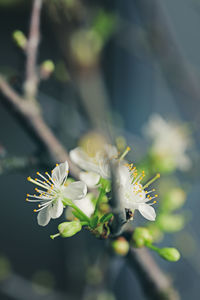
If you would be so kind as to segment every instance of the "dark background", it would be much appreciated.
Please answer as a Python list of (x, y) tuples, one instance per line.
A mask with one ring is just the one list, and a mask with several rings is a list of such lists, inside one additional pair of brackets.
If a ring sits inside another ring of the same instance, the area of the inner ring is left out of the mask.
[[(70, 239), (56, 239), (52, 241), (48, 236), (57, 231), (58, 220), (51, 221), (46, 228), (37, 227), (36, 216), (32, 211), (32, 207), (25, 202), (25, 195), (32, 188), (26, 180), (26, 176), (33, 175), (38, 169), (45, 170), (41, 165), (1, 175), (0, 180), (0, 260), (1, 264), (0, 277), (0, 299), (95, 299), (100, 300), (119, 299), (145, 299), (136, 279), (123, 260), (114, 257), (107, 267), (107, 275), (101, 283), (101, 289), (114, 292), (115, 298), (100, 298), (87, 296), (87, 290), (95, 290), (94, 286), (87, 288), (85, 275), (89, 265), (95, 265), (98, 257), (102, 255), (105, 243), (95, 239), (85, 232)], [(183, 95), (176, 87), (171, 88), (159, 66), (159, 60), (149, 58), (137, 43), (137, 39), (130, 28), (137, 26), (145, 28), (137, 6), (133, 1), (119, 1), (110, 1), (109, 6), (130, 25), (119, 30), (118, 34), (107, 43), (102, 55), (101, 64), (116, 125), (122, 126), (128, 137), (137, 135), (141, 138), (142, 127), (152, 112), (158, 112), (167, 117), (180, 118), (189, 122), (192, 128), (197, 152), (198, 152), (199, 122), (199, 103), (187, 95)], [(176, 243), (182, 247), (183, 256), (179, 262), (174, 264), (158, 260), (159, 263), (174, 281), (181, 294), (181, 299), (199, 299), (200, 266), (199, 245), (199, 165), (196, 165), (194, 172), (185, 176), (190, 187), (186, 207), (190, 212), (192, 217), (184, 232), (168, 238), (165, 243)], [(60, 81), (53, 75), (49, 80), (41, 84), (38, 98), (42, 105), (45, 119), (63, 143), (70, 149), (74, 147), (77, 140), (90, 126), (77, 99), (76, 91), (70, 83)], [(164, 2), (165, 12), (168, 17), (168, 23), (178, 47), (186, 59), (188, 65), (194, 70), (199, 81), (200, 63), (200, 44), (199, 40), (200, 16), (200, 3), (196, 1), (182, 0), (169, 0)], [(23, 4), (0, 7), (0, 71), (12, 74), (12, 84), (20, 93), (24, 75), (24, 56), (12, 41), (12, 34), (14, 30), (19, 29), (26, 33), (28, 32), (30, 12), (30, 4)], [(8, 156), (19, 156), (24, 157), (32, 155), (41, 156), (37, 146), (2, 101), (0, 101), (0, 143), (6, 149)], [(43, 12), (41, 30), (41, 42), (38, 60), (51, 59), (55, 62), (62, 61), (63, 57), (55, 35), (54, 29), (45, 12)], [(7, 269), (12, 275), (10, 280), (3, 277)], [(42, 289), (32, 283), (37, 282), (47, 287)], [(188, 243), (195, 244), (189, 249), (184, 246)]]

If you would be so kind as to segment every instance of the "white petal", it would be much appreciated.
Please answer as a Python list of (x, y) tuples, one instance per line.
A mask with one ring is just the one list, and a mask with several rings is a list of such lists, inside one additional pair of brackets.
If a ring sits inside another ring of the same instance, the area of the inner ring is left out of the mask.
[(72, 200), (79, 200), (85, 197), (87, 193), (87, 187), (85, 183), (81, 181), (77, 181), (77, 182), (70, 183), (64, 190), (63, 193), (64, 197), (65, 197)]
[(90, 171), (98, 173), (99, 171), (99, 169), (98, 164), (97, 164), (93, 162), (91, 157), (88, 156), (86, 152), (79, 147), (76, 148), (70, 151), (70, 156), (71, 160), (81, 168), (87, 171)]
[(45, 226), (49, 223), (50, 219), (51, 219), (49, 205), (48, 207), (43, 209), (38, 213), (37, 218), (38, 224), (41, 226)]
[(50, 212), (51, 218), (55, 219), (60, 217), (62, 215), (63, 211), (63, 205), (61, 200), (57, 200), (52, 206), (50, 209)]
[(156, 215), (156, 213), (154, 209), (151, 205), (145, 204), (140, 204), (138, 207), (139, 212), (141, 213), (143, 217), (151, 221), (155, 221)]
[(52, 177), (55, 182), (57, 185), (61, 185), (65, 180), (68, 174), (69, 166), (67, 161), (65, 162), (60, 164), (53, 169), (52, 173)]
[(109, 159), (112, 159), (118, 156), (118, 152), (116, 147), (112, 145), (108, 144), (105, 144), (104, 148)]
[(75, 199), (74, 204), (79, 208), (89, 217), (93, 214), (95, 207), (93, 203), (92, 202), (92, 196), (93, 198), (92, 194), (86, 194), (88, 195), (84, 198), (80, 200), (76, 200)]
[(91, 188), (95, 187), (98, 183), (100, 179), (100, 175), (96, 173), (92, 172), (80, 172), (80, 179), (84, 182), (85, 182), (87, 186)]

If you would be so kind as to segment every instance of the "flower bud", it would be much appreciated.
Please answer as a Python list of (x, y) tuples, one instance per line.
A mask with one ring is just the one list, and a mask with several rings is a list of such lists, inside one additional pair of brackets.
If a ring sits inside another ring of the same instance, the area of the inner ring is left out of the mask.
[(82, 229), (81, 223), (78, 221), (73, 221), (69, 222), (64, 222), (60, 224), (59, 224), (58, 228), (59, 232), (62, 237), (70, 237), (74, 235)]
[(42, 79), (46, 79), (51, 75), (55, 68), (55, 67), (54, 63), (50, 60), (47, 60), (43, 62), (40, 67), (40, 74)]
[(143, 227), (137, 227), (134, 231), (132, 238), (134, 243), (134, 246), (139, 248), (145, 246), (147, 242), (148, 243), (152, 243), (153, 239), (152, 235), (151, 235), (149, 230), (147, 228)]
[(119, 255), (124, 256), (128, 253), (129, 249), (129, 245), (128, 241), (124, 238), (122, 237), (117, 238), (115, 241), (112, 242), (112, 247), (115, 253)]
[(17, 30), (13, 32), (13, 38), (17, 45), (19, 47), (23, 49), (25, 49), (25, 48), (27, 44), (27, 39), (22, 31), (18, 30)]
[(176, 262), (174, 261), (178, 261), (180, 259), (180, 255), (179, 251), (175, 248), (164, 248), (157, 250), (157, 252), (160, 256), (166, 260)]

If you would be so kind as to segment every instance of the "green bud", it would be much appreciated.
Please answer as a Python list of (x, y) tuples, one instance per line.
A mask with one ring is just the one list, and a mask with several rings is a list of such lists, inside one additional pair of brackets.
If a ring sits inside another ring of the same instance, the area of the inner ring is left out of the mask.
[(163, 210), (168, 211), (173, 211), (178, 209), (182, 207), (185, 202), (186, 198), (186, 195), (184, 191), (180, 188), (175, 188), (169, 191), (164, 199), (162, 206)]
[(132, 238), (134, 243), (134, 246), (139, 248), (145, 246), (147, 242), (148, 243), (152, 243), (153, 239), (153, 238), (149, 230), (150, 229), (148, 229), (144, 227), (137, 227), (134, 231)]
[(175, 262), (179, 260), (180, 259), (180, 255), (179, 251), (175, 248), (161, 248), (163, 249), (158, 249), (157, 252), (160, 256), (166, 260)]
[(169, 215), (165, 214), (161, 214), (158, 218), (157, 222), (160, 229), (165, 232), (175, 232), (179, 231), (184, 228), (185, 223), (185, 219), (183, 215), (177, 214)]
[(47, 60), (43, 62), (40, 67), (40, 72), (41, 76), (43, 79), (47, 79), (51, 74), (54, 71), (55, 67), (54, 63), (50, 60)]
[(74, 221), (70, 222), (64, 222), (60, 224), (59, 223), (58, 229), (59, 231), (61, 236), (64, 237), (70, 237), (74, 235), (82, 229), (82, 226), (80, 222), (78, 221)]
[(112, 242), (112, 247), (115, 253), (122, 256), (128, 255), (127, 254), (129, 250), (129, 245), (128, 241), (124, 238), (122, 237), (117, 238), (115, 241)]
[(25, 49), (27, 43), (27, 39), (22, 31), (18, 30), (17, 30), (13, 32), (13, 38), (17, 45), (19, 47), (23, 49)]

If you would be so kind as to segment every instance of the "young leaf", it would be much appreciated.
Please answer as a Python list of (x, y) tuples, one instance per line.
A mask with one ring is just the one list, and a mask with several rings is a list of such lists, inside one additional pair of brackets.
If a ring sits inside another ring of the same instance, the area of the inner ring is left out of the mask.
[(73, 215), (81, 221), (85, 221), (85, 217), (84, 219), (83, 216), (77, 211), (73, 210), (72, 213)]
[(103, 216), (102, 217), (100, 220), (100, 223), (104, 223), (110, 220), (113, 216), (113, 214), (112, 213), (108, 213)]
[(60, 224), (59, 223), (58, 229), (59, 231), (61, 236), (64, 237), (70, 237), (74, 235), (82, 229), (82, 226), (80, 222), (78, 221), (74, 221), (70, 222), (64, 222)]
[(92, 228), (95, 228), (97, 226), (98, 222), (98, 216), (95, 216), (91, 219), (90, 224)]

